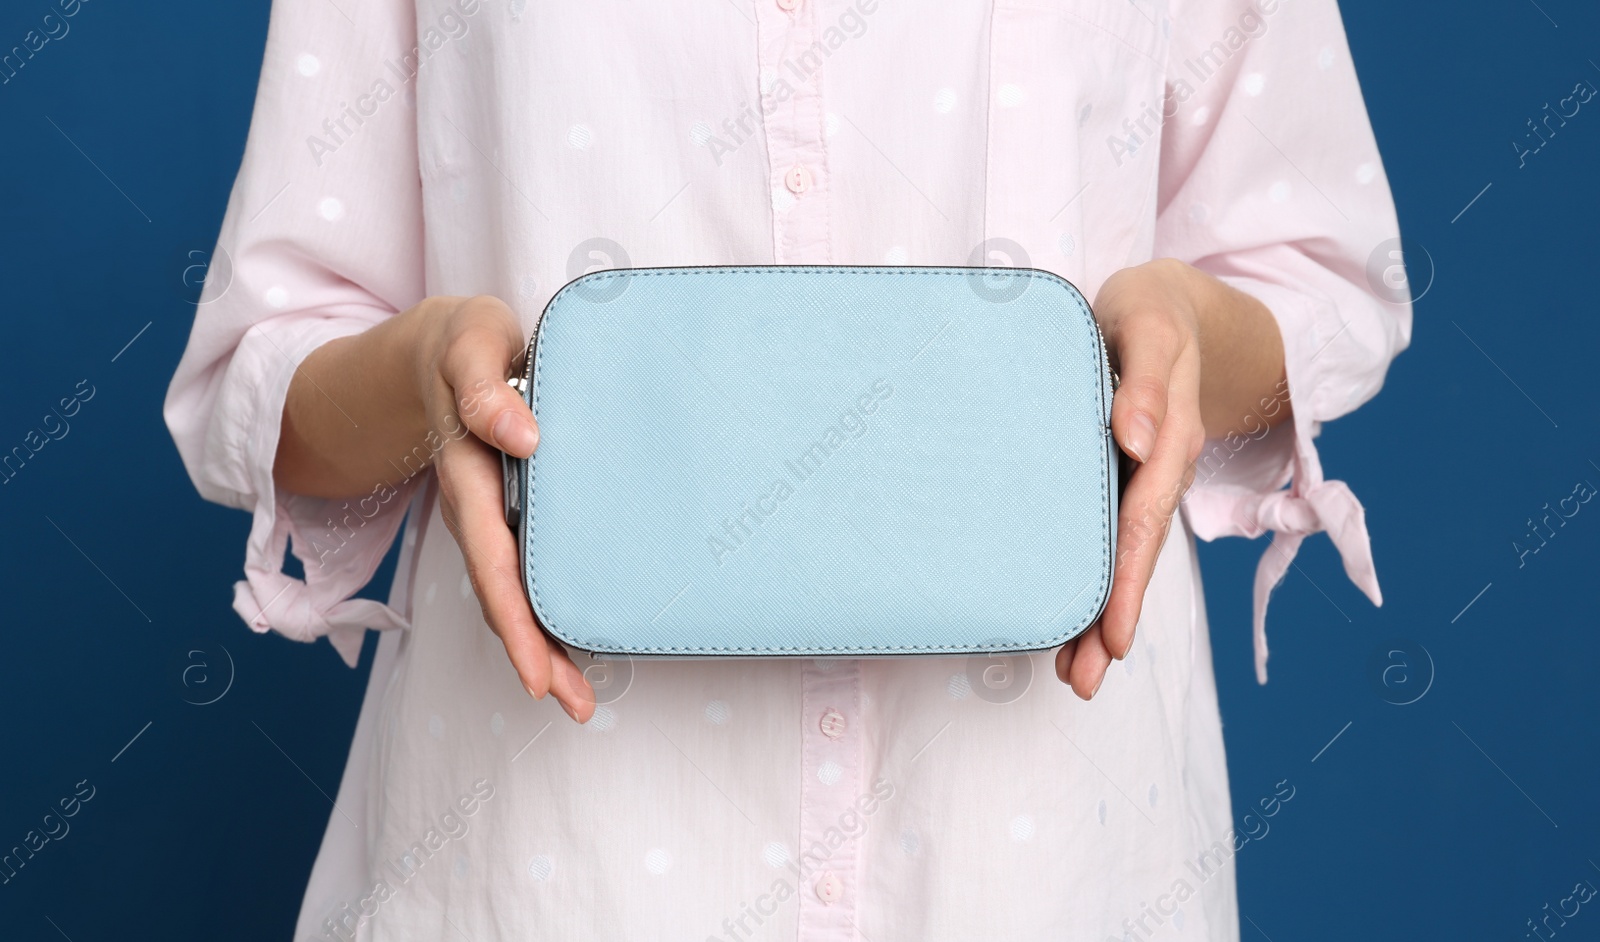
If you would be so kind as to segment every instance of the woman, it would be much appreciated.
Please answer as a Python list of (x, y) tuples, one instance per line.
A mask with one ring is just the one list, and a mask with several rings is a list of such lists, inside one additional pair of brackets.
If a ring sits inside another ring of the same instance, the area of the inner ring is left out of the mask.
[[(301, 910), (299, 939), (970, 939), (1237, 938), (1229, 793), (1193, 538), (1278, 531), (1256, 584), (1257, 671), (1265, 671), (1265, 600), (1305, 534), (1328, 529), (1358, 586), (1379, 602), (1361, 506), (1340, 482), (1324, 480), (1313, 440), (1320, 425), (1370, 399), (1410, 332), (1410, 304), (1374, 298), (1365, 267), (1398, 230), (1334, 0), (1295, 3), (1181, 0), (729, 0), (725, 2), (276, 0), (248, 145), (219, 240), (234, 276), (211, 284), (168, 397), (166, 417), (201, 494), (255, 513), (235, 607), (255, 630), (329, 641), (353, 667), (366, 627), (384, 630), (342, 786)], [(1121, 375), (1112, 432), (1140, 466), (1124, 496), (1114, 594), (1099, 624), (1058, 652), (1011, 659), (999, 673), (948, 659), (580, 664), (536, 627), (517, 579), (516, 549), (500, 517), (497, 448), (526, 456), (538, 439), (532, 417), (505, 383), (547, 298), (571, 277), (597, 267), (760, 263), (1017, 264), (1056, 270), (1089, 294)], [(353, 599), (407, 520), (390, 604)], [(304, 563), (304, 582), (281, 572), (286, 543)], [(1270, 796), (1280, 782), (1241, 783)]]

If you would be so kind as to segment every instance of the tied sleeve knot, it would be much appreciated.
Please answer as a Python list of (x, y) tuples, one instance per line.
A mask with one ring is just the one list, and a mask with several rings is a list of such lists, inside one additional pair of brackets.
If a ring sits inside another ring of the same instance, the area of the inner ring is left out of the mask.
[(325, 635), (348, 666), (356, 666), (366, 629), (405, 629), (409, 623), (393, 608), (371, 599), (351, 598), (320, 605), (315, 599), (319, 593), (305, 582), (281, 573), (256, 573), (235, 583), (233, 607), (253, 631), (260, 633), (275, 630), (295, 641), (312, 642)]
[(1253, 537), (1270, 530), (1275, 536), (1258, 564), (1255, 578), (1253, 632), (1257, 682), (1265, 684), (1268, 650), (1264, 627), (1270, 594), (1292, 564), (1306, 536), (1325, 531), (1339, 551), (1346, 575), (1374, 604), (1381, 606), (1382, 600), (1371, 549), (1364, 508), (1343, 481), (1322, 480), (1299, 493), (1297, 486), (1249, 499), (1241, 504), (1239, 524), (1245, 535)]
[[(316, 538), (304, 529), (315, 514), (298, 521), (292, 508), (300, 508), (303, 514), (314, 503), (272, 491), (273, 499), (261, 501), (256, 508), (245, 566), (246, 578), (235, 583), (233, 607), (255, 633), (276, 631), (293, 640), (310, 643), (325, 635), (347, 665), (356, 667), (366, 629), (408, 629), (410, 621), (397, 610), (376, 600), (352, 597), (368, 582), (403, 518), (404, 494), (414, 486), (409, 482), (398, 491), (393, 512), (376, 515), (372, 523), (352, 532), (352, 545), (318, 558), (301, 545), (301, 536), (308, 548)], [(303, 564), (307, 579), (300, 580), (282, 571), (282, 563), (292, 534), (296, 539), (295, 554)]]

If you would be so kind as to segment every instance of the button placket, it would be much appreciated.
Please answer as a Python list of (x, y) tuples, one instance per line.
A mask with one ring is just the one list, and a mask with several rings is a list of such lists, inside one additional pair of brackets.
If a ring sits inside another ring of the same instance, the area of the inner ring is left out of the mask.
[(861, 662), (855, 659), (824, 662), (807, 662), (801, 677), (802, 742), (800, 832), (797, 860), (791, 865), (799, 880), (798, 942), (854, 942), (856, 937), (861, 836), (867, 827), (857, 807), (864, 788), (864, 760), (861, 730)]
[(757, 4), (758, 73), (762, 76), (761, 111), (767, 146), (770, 186), (773, 193), (773, 230), (774, 262), (781, 264), (814, 264), (831, 262), (830, 213), (823, 94), (823, 58), (817, 54), (816, 4), (798, 0), (777, 0)]

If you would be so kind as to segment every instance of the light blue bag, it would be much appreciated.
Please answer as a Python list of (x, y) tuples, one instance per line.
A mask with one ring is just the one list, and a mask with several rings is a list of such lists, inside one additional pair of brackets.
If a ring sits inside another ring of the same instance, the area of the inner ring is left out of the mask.
[(1114, 380), (1099, 331), (1082, 294), (1056, 274), (1027, 269), (784, 266), (632, 269), (588, 273), (552, 297), (530, 344), (522, 390), (540, 423), (540, 445), (532, 460), (506, 462), (507, 519), (518, 532), (524, 583), (538, 621), (557, 639), (584, 652), (636, 656), (853, 656), (1016, 652), (1054, 648), (1086, 629), (1104, 608), (1111, 582), (1119, 476), (1109, 419)]

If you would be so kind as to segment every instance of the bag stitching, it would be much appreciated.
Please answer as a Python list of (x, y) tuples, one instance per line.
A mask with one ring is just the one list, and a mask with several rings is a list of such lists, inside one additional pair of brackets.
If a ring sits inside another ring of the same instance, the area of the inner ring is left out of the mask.
[[(971, 277), (971, 269), (948, 268), (900, 269), (889, 272), (878, 266), (714, 266), (596, 272), (570, 281), (549, 302), (538, 327), (542, 342), (543, 329), (576, 285), (625, 278), (720, 273), (797, 275), (804, 274), (859, 274), (900, 277), (933, 276)], [(629, 655), (668, 654), (722, 654), (743, 653), (757, 656), (768, 653), (846, 655), (869, 652), (902, 653), (951, 653), (955, 654), (1009, 652), (1009, 648), (962, 647), (945, 645), (865, 645), (843, 648), (795, 646), (645, 646), (632, 651), (596, 653), (624, 653)], [(583, 640), (567, 638), (545, 614), (538, 593), (536, 576), (530, 556), (522, 564), (532, 607), (541, 624), (562, 639), (586, 651)], [(518, 549), (525, 549), (535, 529), (537, 481), (534, 457), (527, 458), (528, 500), (525, 529)], [(1014, 276), (1057, 283), (1069, 289), (1069, 297), (1080, 313), (1090, 314), (1080, 292), (1069, 282), (1054, 273), (1032, 270), (1015, 270)], [(1075, 626), (1024, 651), (1051, 649), (1079, 634), (1103, 611), (1103, 606)], [(528, 394), (536, 422), (538, 411), (538, 388), (544, 345), (536, 341), (533, 373)], [(1111, 575), (1111, 550), (1107, 544), (1096, 590), (1103, 594)], [(1101, 504), (1111, 516), (1106, 475), (1100, 477)], [(1103, 378), (1095, 391), (1100, 415), (1105, 415), (1105, 384)], [(1112, 519), (1109, 525), (1114, 537), (1116, 520)]]

